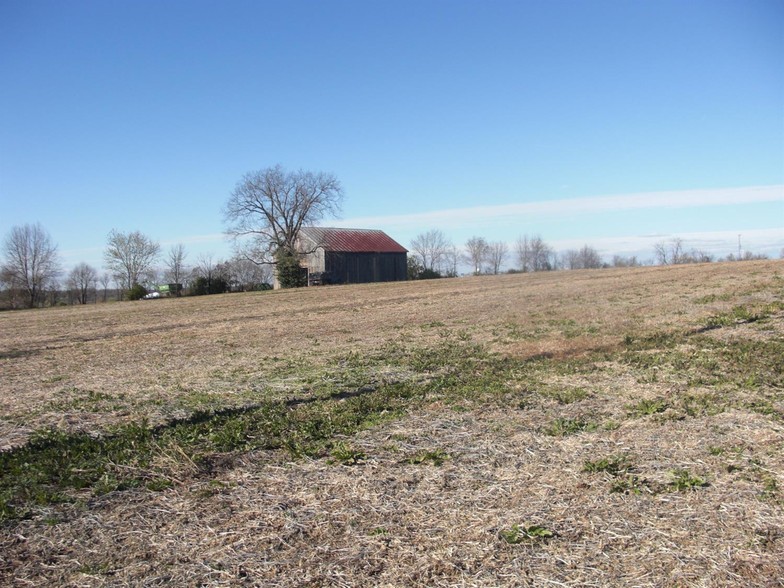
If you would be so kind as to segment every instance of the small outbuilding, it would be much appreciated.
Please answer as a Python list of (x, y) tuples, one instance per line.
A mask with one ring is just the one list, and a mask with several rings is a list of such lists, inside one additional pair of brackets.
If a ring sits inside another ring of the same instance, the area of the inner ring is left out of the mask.
[(299, 249), (302, 254), (302, 266), (308, 272), (308, 285), (364, 283), (407, 280), (407, 250), (381, 230), (314, 227), (305, 227), (300, 230), (299, 239)]

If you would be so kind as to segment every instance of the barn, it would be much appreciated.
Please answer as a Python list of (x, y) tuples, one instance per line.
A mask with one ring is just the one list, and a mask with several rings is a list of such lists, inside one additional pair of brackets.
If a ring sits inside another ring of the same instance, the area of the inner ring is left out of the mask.
[(407, 276), (407, 250), (381, 230), (333, 228), (319, 227), (305, 227), (300, 230), (299, 239), (299, 249), (303, 256), (301, 264), (308, 272), (308, 284), (341, 284), (379, 282), (405, 280)]

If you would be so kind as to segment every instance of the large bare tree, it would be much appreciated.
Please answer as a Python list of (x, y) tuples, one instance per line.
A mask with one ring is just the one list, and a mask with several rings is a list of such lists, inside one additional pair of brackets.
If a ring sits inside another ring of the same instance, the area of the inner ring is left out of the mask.
[(655, 243), (654, 248), (655, 255), (659, 265), (674, 265), (684, 263), (684, 240), (676, 236), (668, 242), (663, 241)]
[(61, 270), (56, 245), (52, 242), (48, 233), (38, 222), (36, 224), (13, 227), (3, 244), (4, 262), (0, 269), (13, 289), (21, 290), (25, 295), (27, 305), (31, 308), (42, 301), (47, 285), (55, 281)]
[(242, 291), (248, 291), (259, 288), (264, 284), (271, 284), (273, 280), (272, 272), (269, 265), (262, 265), (256, 264), (240, 256), (236, 256), (230, 260), (232, 287)]
[(580, 250), (568, 250), (562, 254), (562, 266), (570, 270), (583, 269), (594, 269), (601, 268), (603, 264), (601, 257), (596, 249), (586, 244)]
[(180, 243), (172, 247), (169, 252), (166, 261), (166, 279), (171, 283), (182, 284), (186, 274), (185, 260), (187, 256), (184, 245)]
[(556, 269), (556, 254), (552, 247), (545, 242), (541, 237), (537, 235), (530, 239), (532, 255), (532, 266), (533, 271), (548, 271)]
[(482, 271), (482, 267), (487, 259), (489, 248), (487, 241), (482, 237), (473, 236), (465, 243), (465, 260), (472, 268), (472, 270), (475, 275), (479, 275)]
[(638, 260), (636, 256), (624, 256), (616, 254), (612, 259), (612, 263), (613, 267), (638, 267), (642, 264)]
[(303, 171), (289, 172), (279, 165), (248, 173), (237, 183), (224, 208), (227, 234), (241, 241), (250, 238), (237, 248), (244, 257), (256, 263), (275, 263), (279, 254), (294, 255), (297, 250), (297, 240), (302, 227), (314, 224), (324, 218), (337, 215), (340, 211), (343, 198), (343, 191), (339, 180), (331, 173)]
[(545, 271), (555, 269), (555, 253), (551, 247), (538, 235), (533, 236), (523, 235), (518, 240), (516, 244), (516, 251), (518, 259), (518, 264), (521, 271), (528, 272)]
[(518, 260), (518, 266), (521, 272), (527, 272), (532, 271), (531, 262), (531, 250), (530, 241), (528, 235), (524, 235), (519, 237), (516, 243), (516, 252)]
[(77, 302), (82, 305), (86, 304), (91, 287), (94, 291), (97, 283), (97, 271), (91, 266), (83, 262), (73, 268), (69, 275), (67, 284), (69, 289), (72, 290), (75, 295)]
[(103, 291), (103, 302), (106, 302), (108, 297), (108, 288), (111, 282), (112, 278), (108, 272), (104, 272), (100, 277), (99, 280), (101, 284)]
[(429, 271), (440, 271), (452, 244), (440, 230), (434, 229), (418, 235), (411, 241), (411, 249), (415, 257), (424, 270)]
[(458, 267), (462, 257), (460, 249), (456, 245), (452, 244), (448, 249), (445, 256), (446, 264), (446, 273), (447, 277), (458, 277)]
[(211, 253), (200, 254), (193, 269), (193, 274), (195, 278), (203, 278), (207, 291), (211, 291), (213, 279), (219, 276), (218, 268), (222, 263), (221, 261), (215, 262)]
[(114, 275), (122, 289), (129, 289), (138, 284), (151, 272), (160, 252), (160, 244), (138, 231), (125, 234), (113, 229), (109, 236), (107, 248), (104, 254), (105, 265)]
[(499, 274), (508, 253), (508, 247), (506, 243), (502, 241), (488, 243), (487, 258), (488, 264), (491, 272), (495, 275)]

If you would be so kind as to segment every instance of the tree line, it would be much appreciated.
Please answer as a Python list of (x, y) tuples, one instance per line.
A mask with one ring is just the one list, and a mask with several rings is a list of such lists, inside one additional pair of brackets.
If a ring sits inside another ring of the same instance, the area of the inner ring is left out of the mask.
[[(141, 298), (160, 284), (179, 285), (171, 295), (199, 295), (267, 289), (272, 287), (274, 263), (259, 263), (250, 258), (247, 251), (239, 250), (228, 260), (214, 259), (212, 255), (201, 255), (190, 265), (184, 244), (176, 244), (163, 254), (159, 243), (138, 231), (124, 233), (114, 230), (109, 234), (104, 255), (104, 272), (82, 261), (65, 274), (54, 243), (46, 230), (37, 223), (13, 228), (3, 243), (4, 260), (0, 269), (0, 308), (36, 307), (61, 304), (82, 304)], [(411, 242), (408, 263), (408, 279), (422, 279), (458, 276), (460, 267), (468, 267), (472, 275), (639, 266), (650, 264), (667, 265), (763, 259), (768, 257), (747, 251), (741, 254), (717, 258), (701, 250), (686, 248), (684, 239), (676, 238), (654, 244), (654, 260), (642, 261), (635, 256), (614, 255), (610, 260), (604, 260), (596, 248), (586, 244), (582, 248), (558, 252), (539, 235), (521, 235), (511, 247), (504, 241), (491, 242), (480, 236), (472, 236), (460, 247), (456, 246), (437, 228), (417, 235)], [(291, 271), (291, 262), (298, 266), (296, 255), (278, 256), (278, 271)]]
[[(767, 259), (767, 256), (746, 251), (742, 254), (730, 254), (723, 258), (718, 258), (702, 250), (686, 248), (684, 240), (678, 237), (654, 244), (654, 260), (641, 260), (636, 256), (613, 255), (609, 260), (604, 259), (597, 249), (587, 244), (580, 248), (558, 252), (539, 235), (521, 235), (511, 247), (504, 241), (491, 242), (480, 236), (472, 236), (459, 248), (438, 229), (432, 229), (416, 236), (411, 243), (408, 264), (408, 279), (422, 279), (458, 276), (460, 267), (468, 267), (472, 275), (508, 273), (520, 273), (563, 270), (596, 269), (614, 267), (636, 267), (644, 265), (671, 265), (720, 261), (738, 261)], [(784, 249), (780, 255), (784, 259)]]
[[(411, 242), (409, 264), (409, 277), (415, 279), (457, 276), (459, 267), (468, 267), (472, 275), (497, 274), (504, 272), (531, 272), (550, 271), (558, 269), (592, 269), (606, 266), (597, 250), (587, 245), (579, 250), (570, 250), (558, 254), (540, 235), (521, 235), (511, 248), (505, 241), (489, 241), (480, 236), (473, 236), (466, 241), (462, 247), (456, 246), (437, 228), (417, 235)], [(619, 258), (615, 261), (629, 266), (640, 265), (635, 258)], [(515, 265), (511, 269), (503, 270), (509, 261)]]
[(238, 255), (226, 260), (214, 259), (212, 255), (200, 255), (193, 264), (188, 263), (188, 254), (184, 245), (176, 244), (163, 254), (159, 243), (138, 231), (124, 233), (114, 230), (109, 234), (104, 255), (104, 272), (84, 262), (79, 263), (66, 273), (50, 235), (40, 223), (13, 228), (3, 243), (4, 258), (0, 271), (1, 307), (10, 308), (52, 306), (60, 304), (83, 304), (141, 298), (161, 284), (179, 285), (172, 289), (172, 295), (197, 295), (256, 290), (271, 288), (272, 274), (268, 267), (260, 266)]
[[(234, 240), (234, 256), (228, 260), (213, 260), (212, 255), (203, 255), (189, 266), (184, 245), (175, 245), (163, 256), (159, 243), (138, 231), (125, 233), (113, 230), (108, 235), (104, 258), (104, 272), (80, 262), (65, 277), (57, 249), (49, 234), (39, 223), (13, 227), (3, 242), (0, 270), (0, 306), (31, 307), (62, 303), (83, 304), (108, 300), (110, 285), (114, 285), (117, 299), (143, 297), (150, 287), (160, 284), (178, 285), (173, 293), (206, 294), (267, 288), (275, 276), (282, 287), (303, 286), (300, 258), (311, 251), (301, 251), (299, 230), (340, 212), (343, 196), (342, 186), (334, 174), (302, 170), (289, 171), (277, 165), (245, 174), (235, 186), (223, 208), (225, 233)], [(609, 267), (631, 267), (644, 264), (635, 257), (614, 256), (611, 261), (604, 260), (596, 249), (587, 244), (580, 249), (558, 252), (539, 235), (521, 235), (512, 246), (503, 241), (490, 241), (474, 235), (461, 246), (454, 245), (438, 228), (417, 235), (411, 242), (407, 277), (417, 279), (458, 275), (461, 267), (469, 267), (472, 274), (499, 274), (511, 262), (513, 267), (505, 271), (528, 272)], [(714, 261), (712, 256), (702, 251), (686, 250), (683, 239), (677, 238), (656, 244), (654, 254), (660, 265)], [(766, 257), (740, 252), (737, 258), (730, 254), (726, 259), (754, 259)]]
[[(72, 299), (85, 304), (91, 291), (97, 302), (97, 283), (102, 284), (105, 299), (109, 283), (114, 281), (118, 292), (130, 298), (142, 297), (149, 286), (163, 279), (174, 284), (183, 283), (192, 294), (266, 288), (272, 280), (273, 267), (277, 268), (279, 280), (284, 287), (300, 285), (298, 238), (302, 226), (316, 224), (321, 218), (339, 213), (343, 195), (342, 185), (332, 173), (301, 171), (288, 171), (278, 165), (245, 174), (232, 191), (223, 209), (226, 233), (235, 240), (235, 255), (228, 261), (213, 262), (212, 256), (203, 256), (190, 268), (186, 268), (184, 247), (177, 245), (168, 253), (163, 271), (157, 265), (161, 255), (160, 244), (138, 231), (124, 233), (114, 230), (109, 235), (104, 257), (105, 272), (99, 275), (98, 270), (86, 264), (80, 264), (67, 276), (66, 285)], [(60, 302), (62, 267), (56, 247), (48, 233), (40, 224), (14, 227), (4, 242), (4, 259), (0, 271), (0, 286), (10, 305), (31, 307)]]

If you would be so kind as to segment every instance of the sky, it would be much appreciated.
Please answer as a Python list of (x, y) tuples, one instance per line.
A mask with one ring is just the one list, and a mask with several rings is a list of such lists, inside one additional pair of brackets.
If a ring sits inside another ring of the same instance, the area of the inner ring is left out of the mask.
[(521, 235), (539, 235), (558, 251), (590, 244), (608, 259), (614, 254), (653, 258), (653, 244), (678, 237), (687, 245), (721, 256), (746, 250), (778, 257), (784, 248), (784, 3), (779, 0), (585, 0), (372, 0), (358, 1), (0, 0), (0, 239), (20, 224), (40, 222), (56, 242), (65, 268), (84, 261), (100, 269), (109, 231), (139, 231), (160, 242), (164, 254), (175, 243), (184, 243), (192, 264), (200, 256), (231, 257), (222, 209), (243, 174), (272, 166), (333, 173), (346, 192), (341, 216), (322, 225), (382, 229), (406, 247), (417, 234), (438, 228), (460, 248), (473, 235), (511, 244)]

